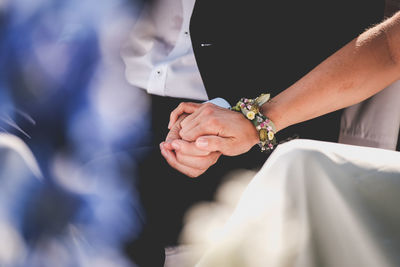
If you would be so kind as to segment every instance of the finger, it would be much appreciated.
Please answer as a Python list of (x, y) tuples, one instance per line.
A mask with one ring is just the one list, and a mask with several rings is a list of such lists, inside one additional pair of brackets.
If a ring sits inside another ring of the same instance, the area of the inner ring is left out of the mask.
[[(181, 123), (182, 128), (179, 134), (181, 138), (186, 140), (193, 141), (199, 137), (205, 135), (219, 135), (222, 128), (222, 124), (220, 120), (220, 115), (217, 107), (210, 103), (208, 103), (203, 105), (199, 110), (189, 116), (184, 120)], [(193, 116), (194, 118), (190, 117)]]
[(179, 135), (183, 140), (194, 142), (198, 137), (208, 135), (216, 135), (216, 136), (220, 135), (221, 128), (220, 124), (217, 120), (216, 118), (204, 118), (204, 116), (198, 116), (192, 123), (184, 127), (180, 130)]
[(180, 134), (180, 132), (181, 128), (174, 125), (169, 132), (166, 137), (165, 142), (171, 144), (169, 143), (173, 143), (171, 142), (178, 139), (181, 139)]
[(190, 131), (194, 128), (198, 126), (199, 122), (200, 124), (201, 122), (198, 118), (198, 114), (195, 113), (191, 114), (184, 119), (180, 124), (181, 128), (179, 131), (179, 134), (180, 138), (186, 141), (192, 142), (196, 139), (189, 138), (189, 137), (190, 136), (185, 134)]
[(179, 151), (179, 153), (190, 156), (206, 156), (210, 154), (208, 151), (197, 148), (194, 142), (189, 142), (182, 140), (178, 139), (180, 140), (175, 140), (171, 143), (171, 147), (176, 151)]
[(176, 122), (172, 126), (169, 132), (168, 133), (165, 141), (169, 143), (176, 139), (180, 139), (179, 132), (181, 128), (180, 123), (180, 122), (188, 116), (188, 114), (184, 114), (180, 115)]
[(181, 126), (182, 128), (185, 127), (187, 128), (194, 121), (198, 120), (199, 115), (200, 116), (204, 117), (204, 115), (207, 117), (211, 116), (214, 114), (216, 107), (214, 104), (210, 103), (204, 103), (200, 105), (197, 110), (196, 110), (186, 119), (181, 122)]
[(172, 150), (174, 149), (171, 144), (174, 140), (181, 139), (179, 132), (181, 128), (180, 126), (180, 122), (189, 114), (182, 114), (178, 119), (171, 129), (167, 135), (164, 145), (166, 149)]
[(206, 170), (211, 166), (215, 164), (221, 154), (220, 152), (213, 152), (206, 156), (192, 156), (183, 154), (179, 152), (176, 152), (176, 156), (177, 162), (185, 166), (195, 169), (202, 170), (200, 171)]
[(194, 103), (190, 102), (183, 102), (179, 104), (178, 107), (173, 110), (170, 115), (170, 120), (168, 125), (168, 129), (170, 129), (175, 123), (180, 115), (184, 113), (190, 114), (196, 111), (201, 105), (201, 104)]
[(222, 137), (210, 135), (211, 136), (202, 136), (196, 139), (195, 143), (197, 148), (203, 150), (211, 152), (216, 151), (220, 151), (221, 153), (225, 155), (232, 156), (233, 152), (232, 153), (235, 144), (233, 142), (232, 138), (228, 137)]
[(205, 170), (201, 170), (192, 168), (184, 165), (180, 163), (177, 161), (175, 153), (171, 151), (166, 149), (161, 144), (160, 149), (161, 147), (161, 153), (171, 167), (188, 176), (192, 178), (198, 177), (198, 176), (202, 174)]
[(161, 148), (161, 144), (165, 149), (170, 150), (174, 150), (173, 146), (172, 148), (172, 143), (170, 142), (163, 142), (160, 144), (160, 148)]
[(167, 135), (165, 141), (167, 143), (173, 143), (171, 142), (177, 139), (181, 139), (180, 134), (180, 132), (181, 128), (179, 127), (172, 127), (168, 134)]

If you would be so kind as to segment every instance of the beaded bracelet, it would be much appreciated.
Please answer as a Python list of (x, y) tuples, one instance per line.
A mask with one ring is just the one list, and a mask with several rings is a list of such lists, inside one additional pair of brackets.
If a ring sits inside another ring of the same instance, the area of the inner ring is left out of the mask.
[(242, 112), (243, 115), (253, 123), (257, 130), (259, 135), (259, 141), (258, 145), (260, 146), (262, 152), (272, 150), (277, 143), (275, 136), (276, 128), (272, 121), (260, 112), (260, 107), (270, 99), (270, 94), (261, 94), (260, 96), (254, 99), (241, 98), (237, 103), (236, 106), (232, 107), (231, 110)]

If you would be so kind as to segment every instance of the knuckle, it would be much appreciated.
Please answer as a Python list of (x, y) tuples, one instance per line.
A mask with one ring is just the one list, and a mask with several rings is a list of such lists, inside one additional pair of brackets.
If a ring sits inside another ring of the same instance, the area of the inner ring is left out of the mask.
[(194, 142), (190, 142), (192, 143), (187, 143), (184, 151), (186, 151), (186, 152), (191, 154), (192, 155), (197, 157), (202, 156), (204, 155), (203, 151), (199, 150), (196, 146)]
[(174, 115), (178, 116), (177, 115), (181, 113), (182, 113), (185, 107), (185, 103), (183, 102), (181, 102), (177, 107), (175, 110), (173, 110)]
[(196, 103), (190, 102), (182, 102), (181, 105), (181, 107), (183, 110), (188, 109), (192, 109), (196, 107)]
[(214, 105), (209, 102), (205, 102), (207, 103), (203, 103), (202, 107), (203, 105), (203, 108), (208, 108), (213, 106)]
[(197, 152), (200, 156), (210, 156), (211, 152), (207, 151), (200, 150), (196, 148)]
[(194, 108), (198, 105), (197, 104), (192, 102), (187, 102), (187, 104), (186, 102), (187, 106)]
[(186, 173), (190, 178), (197, 178), (198, 177), (198, 173), (195, 171), (191, 171)]
[(173, 161), (169, 159), (167, 159), (168, 164), (172, 167), (176, 169), (177, 169), (177, 165), (176, 162)]
[(188, 121), (183, 119), (181, 121), (180, 119), (179, 125), (181, 128), (185, 127), (186, 124), (187, 126)]
[(209, 117), (208, 124), (209, 124), (215, 127), (219, 127), (220, 126), (220, 122), (217, 118), (213, 117), (211, 117), (210, 119)]
[(191, 171), (185, 170), (187, 171), (183, 171), (181, 172), (190, 178), (195, 178), (193, 171)]
[(214, 156), (210, 155), (209, 157), (208, 155), (206, 167), (207, 168), (215, 164), (216, 160)]
[(207, 157), (199, 157), (199, 159), (197, 161), (197, 168), (200, 169), (205, 169), (209, 167), (211, 162), (211, 159)]
[(214, 111), (213, 107), (207, 106), (203, 108), (203, 113), (206, 115), (212, 115)]
[(176, 118), (177, 114), (177, 111), (175, 110), (171, 112), (170, 115), (170, 121)]
[(186, 153), (190, 152), (190, 148), (188, 146), (187, 142), (178, 142), (179, 146), (179, 151), (176, 153), (183, 154), (188, 154)]
[(209, 103), (204, 103), (202, 106), (203, 111), (213, 112), (214, 111), (216, 106), (214, 104), (207, 102)]
[(178, 166), (177, 162), (174, 160), (169, 160), (170, 163), (172, 167), (177, 168)]
[(195, 170), (197, 171), (193, 171), (190, 176), (192, 178), (196, 178), (200, 176), (204, 171), (205, 170)]
[(177, 153), (177, 162), (181, 164), (182, 164), (186, 163), (184, 161), (184, 157), (183, 159), (180, 153)]
[(182, 130), (179, 130), (179, 135), (183, 140), (187, 140), (187, 135), (185, 130), (184, 129), (180, 129)]
[(208, 124), (206, 123), (202, 123), (198, 125), (198, 130), (201, 132), (205, 132), (207, 130), (208, 126)]
[(219, 152), (215, 152), (213, 162), (212, 166), (213, 165), (218, 161), (218, 160), (221, 155), (221, 153)]
[(186, 155), (180, 152), (177, 152), (176, 154), (177, 162), (178, 162), (183, 165), (189, 166), (190, 164), (190, 158)]
[(180, 136), (182, 140), (186, 141), (191, 142), (195, 140), (192, 133), (190, 132), (186, 132), (181, 130), (179, 134), (179, 136)]

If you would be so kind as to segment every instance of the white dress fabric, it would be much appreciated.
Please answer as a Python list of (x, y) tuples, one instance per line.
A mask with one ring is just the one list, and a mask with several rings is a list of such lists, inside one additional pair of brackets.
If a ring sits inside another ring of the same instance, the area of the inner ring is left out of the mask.
[(400, 152), (371, 148), (307, 140), (295, 140), (279, 146), (273, 153), (245, 190), (236, 209), (218, 236), (197, 264), (196, 267), (215, 266), (266, 266), (273, 267), (277, 266), (316, 267), (327, 266), (344, 267), (357, 266), (370, 267), (400, 266), (400, 174)]

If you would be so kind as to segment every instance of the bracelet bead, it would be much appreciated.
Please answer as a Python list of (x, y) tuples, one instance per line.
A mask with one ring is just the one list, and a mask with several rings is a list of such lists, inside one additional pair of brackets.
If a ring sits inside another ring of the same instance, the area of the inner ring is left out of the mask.
[(261, 94), (260, 96), (254, 99), (242, 98), (239, 100), (235, 106), (230, 109), (232, 110), (242, 112), (243, 115), (252, 122), (258, 132), (259, 136), (259, 144), (261, 151), (265, 151), (272, 150), (277, 143), (275, 136), (275, 126), (271, 120), (265, 116), (260, 112), (260, 107), (270, 99), (270, 94)]

